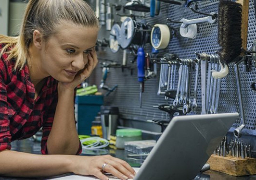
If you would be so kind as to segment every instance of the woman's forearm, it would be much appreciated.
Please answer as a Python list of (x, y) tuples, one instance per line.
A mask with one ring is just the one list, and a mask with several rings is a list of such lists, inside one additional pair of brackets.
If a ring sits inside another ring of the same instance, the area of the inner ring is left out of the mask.
[(38, 155), (19, 152), (9, 150), (5, 150), (0, 152), (0, 174), (5, 176), (28, 177), (37, 177), (50, 176), (62, 174), (69, 172), (71, 172), (72, 161), (70, 159), (68, 155)]
[(127, 179), (127, 177), (133, 178), (136, 172), (131, 168), (129, 164), (121, 160), (116, 158), (109, 155), (95, 156), (88, 156), (66, 155), (41, 155), (31, 154), (20, 152), (8, 150), (0, 151), (0, 175), (16, 177), (47, 177), (59, 175), (67, 173), (72, 173), (82, 175), (93, 175), (101, 179), (109, 179), (102, 173), (102, 164), (107, 163), (105, 171), (110, 173), (115, 176), (121, 179)]
[(48, 153), (51, 154), (76, 154), (79, 147), (79, 141), (75, 123), (74, 108), (74, 90), (69, 90), (61, 89), (63, 90), (59, 90), (58, 103), (57, 105), (51, 132), (48, 138), (47, 145)]

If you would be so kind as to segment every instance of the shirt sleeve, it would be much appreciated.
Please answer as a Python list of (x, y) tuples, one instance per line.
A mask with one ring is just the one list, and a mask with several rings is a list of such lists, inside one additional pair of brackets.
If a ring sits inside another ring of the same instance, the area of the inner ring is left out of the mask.
[(8, 114), (7, 92), (5, 82), (7, 75), (6, 66), (3, 59), (4, 57), (5, 56), (1, 56), (0, 63), (0, 151), (2, 151), (8, 149), (10, 150), (11, 148), (11, 139), (10, 126), (10, 122)]
[[(51, 130), (54, 118), (54, 116), (56, 109), (58, 100), (57, 97), (58, 97), (57, 92), (54, 96), (54, 100), (53, 100), (49, 109), (46, 113), (45, 117), (44, 118), (45, 120), (43, 126), (43, 134), (41, 144), (41, 153), (44, 154), (48, 154), (47, 147), (47, 140)], [(81, 154), (82, 150), (81, 143), (79, 143), (79, 147), (77, 153), (75, 154)]]

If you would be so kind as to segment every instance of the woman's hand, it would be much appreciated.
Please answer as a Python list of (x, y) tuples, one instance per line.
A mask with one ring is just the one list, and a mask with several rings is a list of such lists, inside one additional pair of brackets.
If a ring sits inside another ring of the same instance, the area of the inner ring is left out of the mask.
[(98, 62), (97, 55), (94, 47), (90, 53), (89, 52), (87, 59), (88, 57), (88, 62), (85, 66), (83, 70), (79, 71), (79, 72), (76, 76), (74, 80), (74, 81), (78, 81), (78, 83), (75, 87), (80, 84), (87, 78), (90, 76), (93, 70), (96, 66)]
[(83, 82), (84, 82), (84, 80), (90, 76), (93, 70), (96, 66), (98, 62), (97, 55), (95, 49), (93, 48), (91, 52), (87, 55), (88, 61), (84, 68), (85, 69), (80, 70), (77, 74), (72, 82), (68, 83), (64, 83), (60, 82), (59, 85), (61, 85), (65, 87), (65, 89), (67, 88), (71, 88), (73, 89), (77, 87), (77, 86)]
[(120, 159), (113, 157), (109, 155), (105, 155), (103, 156), (92, 156), (88, 157), (82, 156), (73, 156), (72, 163), (74, 168), (73, 168), (72, 172), (76, 174), (85, 175), (92, 175), (102, 180), (108, 180), (108, 177), (103, 173), (109, 173), (123, 180), (132, 179), (133, 179), (135, 175), (135, 171), (134, 170), (128, 163)]

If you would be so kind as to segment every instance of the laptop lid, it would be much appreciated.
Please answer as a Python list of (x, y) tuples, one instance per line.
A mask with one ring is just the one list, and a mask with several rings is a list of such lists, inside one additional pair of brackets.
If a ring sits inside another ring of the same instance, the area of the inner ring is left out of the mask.
[(232, 125), (239, 117), (239, 113), (224, 113), (222, 114), (191, 115), (183, 116), (176, 116), (171, 121), (142, 165), (134, 180), (184, 180), (194, 179), (213, 152), (216, 147), (217, 147)]

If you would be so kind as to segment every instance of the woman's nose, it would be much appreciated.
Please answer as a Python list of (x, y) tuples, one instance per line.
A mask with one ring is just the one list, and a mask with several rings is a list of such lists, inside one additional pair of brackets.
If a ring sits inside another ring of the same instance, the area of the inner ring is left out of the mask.
[(76, 57), (75, 58), (72, 62), (72, 66), (79, 70), (83, 69), (87, 63), (88, 61), (88, 60), (87, 56), (83, 55), (80, 55)]

